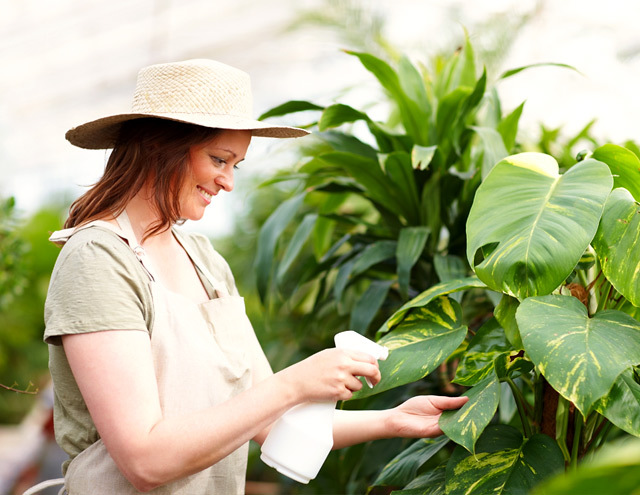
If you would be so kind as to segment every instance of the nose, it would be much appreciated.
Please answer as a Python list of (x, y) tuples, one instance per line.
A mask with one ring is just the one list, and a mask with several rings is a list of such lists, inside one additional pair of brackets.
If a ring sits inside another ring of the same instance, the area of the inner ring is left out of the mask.
[(220, 174), (216, 177), (215, 181), (218, 186), (222, 189), (227, 192), (232, 192), (234, 185), (234, 170), (232, 164), (227, 164), (222, 170)]

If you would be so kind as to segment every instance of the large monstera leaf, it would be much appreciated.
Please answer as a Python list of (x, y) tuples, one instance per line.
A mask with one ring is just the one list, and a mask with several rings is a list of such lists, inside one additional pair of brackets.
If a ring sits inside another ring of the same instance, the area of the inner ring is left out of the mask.
[(626, 369), (640, 362), (640, 323), (622, 312), (613, 310), (601, 311), (590, 318), (584, 305), (575, 297), (551, 295), (550, 296), (527, 298), (520, 305), (516, 313), (517, 322), (527, 354), (552, 386), (562, 395), (576, 405), (585, 417), (597, 400), (607, 394), (619, 375)]
[(640, 306), (640, 208), (632, 195), (625, 188), (617, 188), (612, 191), (606, 203), (599, 228), (594, 239), (593, 246), (596, 251), (604, 273), (607, 278), (615, 288), (619, 292), (635, 306)]
[(453, 352), (464, 339), (468, 328), (463, 324), (461, 307), (456, 301), (444, 296), (436, 299), (424, 307), (413, 309), (396, 328), (377, 342), (390, 350), (387, 360), (379, 362), (382, 379), (373, 389), (366, 386), (354, 394), (353, 398), (362, 398), (421, 379), (431, 372)]
[(555, 158), (541, 153), (522, 153), (505, 158), (495, 166), (478, 189), (467, 222), (467, 256), (478, 277), (494, 290), (507, 293), (521, 300), (530, 296), (549, 294), (561, 284), (574, 268), (595, 234), (604, 205), (613, 183), (610, 170), (604, 163), (591, 159), (578, 163), (561, 176)]

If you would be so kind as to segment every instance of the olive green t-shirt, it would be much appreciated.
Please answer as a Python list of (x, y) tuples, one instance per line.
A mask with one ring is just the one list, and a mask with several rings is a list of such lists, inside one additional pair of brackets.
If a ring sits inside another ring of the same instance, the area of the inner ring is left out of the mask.
[[(49, 367), (54, 386), (54, 418), (56, 441), (71, 458), (63, 466), (63, 475), (70, 460), (98, 440), (99, 436), (70, 368), (60, 338), (65, 335), (111, 330), (143, 331), (151, 334), (153, 330), (153, 307), (149, 276), (126, 242), (110, 230), (99, 226), (93, 226), (75, 233), (62, 248), (53, 270), (45, 305), (45, 327), (44, 339), (49, 345)], [(238, 295), (234, 280), (226, 261), (213, 248), (207, 238), (198, 234), (180, 232), (180, 238), (216, 279), (226, 284), (230, 294)], [(210, 298), (216, 298), (215, 290), (198, 269), (199, 275)]]

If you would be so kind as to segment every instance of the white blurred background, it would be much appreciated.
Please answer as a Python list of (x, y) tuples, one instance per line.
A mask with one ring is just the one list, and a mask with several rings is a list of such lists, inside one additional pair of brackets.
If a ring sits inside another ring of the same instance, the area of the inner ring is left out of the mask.
[[(19, 210), (27, 214), (50, 201), (75, 197), (101, 175), (106, 152), (80, 150), (67, 143), (63, 135), (68, 128), (95, 118), (128, 111), (138, 68), (149, 64), (198, 57), (213, 58), (246, 70), (253, 78), (255, 116), (289, 99), (303, 99), (328, 104), (338, 97), (364, 99), (365, 90), (376, 85), (355, 59), (340, 51), (344, 48), (364, 49), (367, 35), (377, 31), (394, 47), (426, 62), (435, 53), (453, 50), (467, 30), (474, 45), (489, 54), (494, 78), (506, 69), (539, 62), (556, 62), (574, 65), (580, 72), (550, 67), (530, 70), (498, 84), (506, 112), (527, 100), (521, 122), (521, 132), (536, 132), (538, 121), (574, 133), (594, 117), (598, 120), (592, 131), (597, 136), (617, 142), (640, 137), (640, 98), (635, 96), (640, 75), (640, 2), (633, 0), (495, 0), (480, 2), (472, 0), (181, 0), (0, 0), (0, 197), (15, 196)], [(233, 212), (251, 192), (243, 186), (243, 177), (279, 164), (283, 144), (265, 138), (254, 140), (248, 159), (239, 173), (237, 189), (232, 199), (220, 196), (197, 228), (212, 236), (226, 234), (233, 222)]]

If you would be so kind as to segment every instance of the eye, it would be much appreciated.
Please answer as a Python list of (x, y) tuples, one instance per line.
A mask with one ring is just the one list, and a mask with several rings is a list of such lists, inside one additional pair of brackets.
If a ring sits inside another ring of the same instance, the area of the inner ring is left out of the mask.
[(227, 163), (225, 159), (213, 155), (209, 156), (211, 157), (212, 161), (218, 165), (223, 166)]

